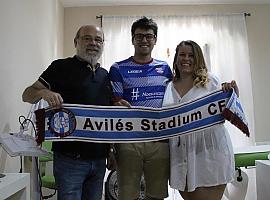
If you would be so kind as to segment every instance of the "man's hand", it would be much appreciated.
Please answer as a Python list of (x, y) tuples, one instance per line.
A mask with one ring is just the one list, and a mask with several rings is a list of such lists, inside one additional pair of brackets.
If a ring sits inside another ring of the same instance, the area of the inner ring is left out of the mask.
[(109, 155), (107, 159), (107, 166), (106, 166), (108, 170), (115, 170), (117, 166), (116, 158), (115, 157), (114, 152), (109, 152)]
[(55, 92), (53, 92), (47, 89), (41, 89), (39, 92), (42, 99), (43, 99), (48, 102), (48, 103), (51, 109), (52, 108), (58, 108), (62, 107), (63, 101), (63, 100), (60, 94)]
[(24, 102), (28, 102), (33, 104), (39, 101), (41, 98), (48, 102), (50, 108), (58, 108), (62, 107), (63, 101), (63, 99), (60, 94), (52, 91), (46, 88), (40, 81), (36, 81), (35, 83), (25, 89), (23, 93), (22, 98)]

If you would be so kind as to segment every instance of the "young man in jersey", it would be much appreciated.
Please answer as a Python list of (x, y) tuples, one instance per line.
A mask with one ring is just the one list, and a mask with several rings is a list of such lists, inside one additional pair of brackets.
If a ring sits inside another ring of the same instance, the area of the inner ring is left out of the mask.
[[(162, 102), (167, 82), (172, 78), (172, 73), (170, 68), (166, 62), (151, 58), (151, 54), (154, 46), (157, 40), (157, 32), (158, 28), (156, 23), (151, 19), (144, 17), (133, 23), (131, 30), (132, 38), (132, 43), (135, 49), (134, 55), (122, 61), (114, 63), (111, 68), (109, 74), (113, 87), (114, 105), (131, 107), (136, 106), (153, 107), (157, 108), (162, 106)], [(146, 186), (145, 191), (145, 199), (150, 200), (161, 200), (167, 197), (168, 195), (169, 159), (169, 151), (168, 140), (163, 141), (119, 144), (116, 145), (117, 172), (119, 188), (118, 200), (134, 200), (139, 198), (141, 176), (144, 175), (145, 182)]]

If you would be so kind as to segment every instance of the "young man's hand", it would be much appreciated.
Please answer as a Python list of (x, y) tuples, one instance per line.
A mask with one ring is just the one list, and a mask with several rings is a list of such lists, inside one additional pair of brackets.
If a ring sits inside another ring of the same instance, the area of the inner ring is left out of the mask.
[(115, 106), (120, 106), (131, 107), (130, 103), (127, 101), (123, 99), (119, 100), (119, 101), (114, 103)]

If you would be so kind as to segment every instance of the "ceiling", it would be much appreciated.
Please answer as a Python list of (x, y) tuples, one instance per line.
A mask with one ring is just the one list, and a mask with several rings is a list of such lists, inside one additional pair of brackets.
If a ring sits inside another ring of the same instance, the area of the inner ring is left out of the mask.
[(270, 0), (59, 0), (62, 1), (64, 7), (70, 7), (91, 6), (105, 6), (124, 5), (173, 5), (204, 4), (270, 4)]

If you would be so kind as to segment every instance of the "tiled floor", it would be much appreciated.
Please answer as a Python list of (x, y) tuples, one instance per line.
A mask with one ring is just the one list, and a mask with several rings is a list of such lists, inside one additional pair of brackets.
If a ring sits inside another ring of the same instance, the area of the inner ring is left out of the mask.
[[(255, 200), (257, 199), (256, 194), (256, 185), (255, 168), (251, 168), (253, 169), (243, 169), (244, 173), (243, 174), (243, 181), (239, 183), (240, 182), (234, 182), (230, 184), (229, 184), (224, 196), (223, 196), (222, 200)], [(179, 194), (176, 190), (169, 189), (169, 197), (164, 200), (183, 200)], [(48, 194), (52, 192), (51, 190), (44, 189), (44, 194)], [(57, 200), (56, 195), (49, 200)], [(244, 197), (245, 191), (246, 189), (246, 197)], [(244, 174), (245, 172), (247, 175), (246, 177)], [(105, 178), (107, 177), (108, 173), (107, 173)], [(105, 200), (104, 196), (102, 200)], [(248, 179), (247, 181), (247, 177), (248, 175)], [(248, 185), (247, 183), (248, 180)]]

